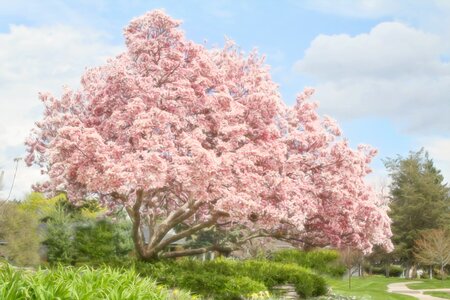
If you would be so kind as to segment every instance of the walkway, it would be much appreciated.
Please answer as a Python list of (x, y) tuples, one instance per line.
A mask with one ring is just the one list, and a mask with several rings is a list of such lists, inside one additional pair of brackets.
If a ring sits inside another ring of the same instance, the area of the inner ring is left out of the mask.
[(412, 281), (410, 282), (394, 283), (390, 284), (387, 286), (388, 290), (388, 292), (406, 295), (414, 297), (418, 299), (425, 300), (442, 300), (443, 298), (436, 297), (428, 295), (424, 295), (423, 292), (428, 291), (438, 291), (449, 292), (450, 294), (450, 288), (446, 289), (434, 289), (414, 290), (407, 287), (408, 284), (417, 283), (421, 283), (421, 281)]

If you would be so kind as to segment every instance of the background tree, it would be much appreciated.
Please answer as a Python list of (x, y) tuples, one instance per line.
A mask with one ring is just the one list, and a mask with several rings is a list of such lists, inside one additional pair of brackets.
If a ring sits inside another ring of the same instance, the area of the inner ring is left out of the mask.
[(105, 211), (98, 206), (96, 201), (87, 200), (77, 206), (72, 205), (63, 195), (59, 200), (51, 213), (45, 218), (46, 225), (44, 245), (46, 245), (48, 262), (53, 263), (72, 263), (85, 262), (98, 263), (107, 261), (110, 262), (121, 259), (129, 255), (133, 248), (131, 237), (131, 222), (125, 219), (125, 215), (119, 213), (113, 216), (106, 216)]
[(339, 258), (341, 263), (347, 268), (349, 289), (351, 289), (351, 280), (353, 272), (355, 267), (360, 266), (363, 260), (364, 255), (361, 251), (357, 249), (353, 249), (349, 246), (348, 246), (341, 249)]
[(383, 274), (387, 277), (400, 275), (396, 273), (399, 267), (400, 266), (395, 266), (392, 268), (391, 264), (398, 262), (395, 251), (391, 252), (387, 252), (382, 247), (376, 246), (372, 252), (364, 257), (365, 264), (367, 272), (371, 275), (373, 274)]
[[(51, 180), (36, 188), (47, 192), (66, 191), (71, 202), (75, 202), (93, 195), (112, 210), (124, 207), (133, 223), (132, 235), (138, 257), (145, 260), (203, 253), (215, 249), (218, 245), (172, 252), (164, 251), (171, 243), (218, 224), (247, 227), (251, 237), (273, 236), (300, 243), (308, 242), (334, 245), (349, 244), (369, 252), (375, 243), (390, 247), (390, 226), (385, 203), (377, 197), (363, 179), (371, 171), (368, 165), (377, 151), (365, 145), (351, 150), (333, 119), (319, 117), (316, 111), (317, 105), (308, 101), (313, 91), (309, 89), (299, 95), (293, 108), (284, 104), (264, 62), (254, 51), (245, 56), (229, 41), (223, 49), (209, 49), (186, 39), (179, 28), (180, 22), (159, 11), (153, 11), (133, 20), (125, 29), (126, 51), (104, 65), (87, 71), (82, 78), (82, 88), (75, 92), (66, 89), (59, 100), (47, 93), (40, 94), (46, 111), (27, 142), (29, 154), (26, 160), (28, 164), (37, 163)], [(166, 239), (167, 233), (181, 224), (187, 228)], [(145, 230), (150, 233), (148, 242), (144, 236)]]
[(419, 232), (427, 229), (440, 228), (445, 228), (449, 223), (449, 213), (450, 205), (449, 188), (443, 181), (443, 177), (438, 169), (436, 169), (432, 161), (423, 149), (417, 152), (412, 152), (406, 157), (399, 156), (394, 159), (387, 159), (385, 163), (392, 180), (390, 188), (391, 201), (390, 206), (391, 210), (389, 214), (392, 220), (393, 240), (396, 249), (395, 251), (402, 263), (406, 265), (408, 271), (414, 260), (414, 243), (419, 237)]
[[(437, 265), (440, 267), (441, 279), (444, 279), (445, 272), (444, 271), (445, 266), (450, 263), (450, 234), (448, 230), (438, 229), (432, 229), (424, 231), (419, 235), (419, 239), (415, 241), (414, 255), (417, 261), (418, 262), (431, 267)], [(431, 270), (430, 275), (432, 276)]]
[(30, 266), (37, 265), (40, 260), (39, 251), (41, 238), (39, 230), (39, 221), (37, 216), (33, 214), (29, 214), (26, 210), (21, 207), (21, 204), (15, 201), (6, 201), (0, 208), (3, 211), (0, 219), (0, 239), (7, 243), (2, 246), (1, 253), (9, 260), (13, 263), (20, 266)]

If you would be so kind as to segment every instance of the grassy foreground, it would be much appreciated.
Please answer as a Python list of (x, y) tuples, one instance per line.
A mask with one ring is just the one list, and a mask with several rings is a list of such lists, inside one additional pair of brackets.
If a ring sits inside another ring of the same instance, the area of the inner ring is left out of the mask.
[(359, 299), (370, 300), (384, 300), (388, 299), (393, 300), (402, 300), (400, 299), (410, 300), (417, 299), (412, 297), (404, 295), (395, 294), (387, 292), (387, 285), (391, 283), (410, 281), (411, 280), (407, 280), (398, 278), (387, 278), (380, 276), (370, 276), (363, 278), (352, 278), (352, 287), (349, 291), (348, 285), (348, 281), (339, 279), (328, 278), (327, 282), (332, 289), (334, 294), (350, 296), (355, 296)]
[(441, 298), (446, 299), (450, 299), (450, 293), (446, 292), (424, 292), (424, 294), (432, 296)]
[(5, 300), (45, 300), (49, 299), (70, 300), (76, 299), (81, 300), (97, 299), (114, 300), (169, 300), (189, 300), (194, 298), (186, 292), (178, 290), (169, 290), (156, 284), (154, 280), (147, 278), (140, 278), (133, 270), (119, 269), (114, 269), (107, 267), (99, 269), (95, 269), (88, 267), (81, 267), (77, 268), (60, 266), (52, 269), (26, 270), (21, 270), (0, 262), (0, 299)]
[(422, 281), (422, 283), (410, 284), (408, 286), (409, 288), (414, 289), (437, 289), (450, 288), (450, 280), (448, 279), (444, 280), (432, 279), (418, 279), (418, 281)]

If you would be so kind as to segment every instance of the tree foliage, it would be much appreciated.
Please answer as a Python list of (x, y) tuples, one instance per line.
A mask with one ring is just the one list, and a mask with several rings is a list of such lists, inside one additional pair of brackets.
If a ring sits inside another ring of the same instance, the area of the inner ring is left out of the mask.
[[(72, 202), (94, 195), (102, 203), (112, 209), (124, 207), (133, 222), (133, 238), (137, 254), (143, 259), (151, 260), (159, 256), (171, 257), (200, 253), (212, 249), (207, 247), (170, 253), (162, 251), (173, 242), (220, 223), (247, 227), (253, 237), (272, 236), (301, 244), (332, 245), (349, 244), (369, 252), (375, 243), (390, 247), (390, 227), (386, 204), (376, 196), (363, 179), (371, 171), (368, 165), (376, 152), (368, 146), (351, 149), (334, 121), (328, 117), (322, 118), (316, 112), (317, 105), (308, 100), (314, 91), (310, 89), (299, 95), (293, 108), (284, 104), (264, 62), (255, 52), (245, 55), (229, 41), (223, 49), (208, 49), (187, 39), (179, 28), (180, 22), (159, 11), (153, 11), (131, 21), (125, 29), (126, 51), (101, 66), (89, 70), (82, 76), (82, 88), (77, 91), (65, 90), (60, 100), (46, 93), (40, 95), (45, 107), (44, 116), (27, 141), (28, 149), (27, 163), (40, 165), (50, 180), (37, 188), (47, 192), (65, 190)], [(166, 233), (183, 223), (188, 227), (167, 239)], [(143, 228), (147, 228), (150, 237), (146, 242)]]
[(44, 243), (47, 248), (47, 258), (50, 263), (63, 263), (68, 264), (82, 262), (96, 263), (121, 259), (129, 255), (132, 249), (131, 230), (131, 223), (122, 216), (118, 215), (114, 219), (109, 217), (105, 216), (101, 209), (93, 201), (85, 201), (84, 205), (74, 206), (65, 200), (58, 203), (55, 211), (46, 219), (46, 237)]
[(431, 229), (422, 232), (419, 237), (419, 239), (415, 241), (414, 255), (417, 261), (425, 265), (432, 266), (436, 265), (440, 267), (441, 276), (442, 280), (444, 276), (444, 267), (450, 263), (450, 234), (447, 230), (439, 229)]
[(411, 264), (414, 258), (413, 252), (415, 240), (419, 239), (419, 233), (424, 230), (444, 227), (449, 225), (449, 215), (450, 203), (449, 188), (444, 182), (443, 176), (423, 149), (417, 152), (412, 152), (406, 157), (398, 157), (394, 159), (389, 159), (385, 161), (387, 169), (389, 170), (392, 181), (391, 186), (391, 202), (390, 206), (391, 210), (389, 214), (393, 222), (392, 225), (394, 235), (393, 240), (396, 246), (396, 254), (405, 264)]
[(131, 237), (131, 224), (122, 220), (113, 222), (112, 220), (104, 218), (99, 220), (91, 220), (81, 223), (74, 228), (74, 248), (77, 262), (103, 262), (121, 259), (129, 255), (133, 248)]
[(27, 211), (22, 208), (20, 203), (10, 201), (6, 201), (0, 208), (0, 240), (7, 244), (0, 246), (0, 254), (15, 264), (21, 266), (32, 266), (38, 264), (40, 259), (39, 253), (41, 237), (39, 230), (39, 220), (36, 215), (28, 213)]

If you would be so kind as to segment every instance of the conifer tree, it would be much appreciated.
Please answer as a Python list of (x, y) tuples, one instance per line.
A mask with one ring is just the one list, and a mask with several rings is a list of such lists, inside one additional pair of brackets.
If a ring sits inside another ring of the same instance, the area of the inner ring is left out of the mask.
[(421, 231), (429, 229), (446, 227), (450, 224), (449, 219), (449, 207), (450, 203), (449, 188), (445, 182), (440, 170), (435, 167), (433, 162), (426, 151), (422, 149), (417, 152), (412, 152), (406, 157), (389, 158), (384, 162), (392, 179), (390, 192), (391, 202), (390, 206), (391, 210), (389, 214), (392, 220), (393, 238), (396, 255), (405, 266), (409, 267), (414, 261), (414, 241), (418, 238)]

